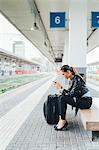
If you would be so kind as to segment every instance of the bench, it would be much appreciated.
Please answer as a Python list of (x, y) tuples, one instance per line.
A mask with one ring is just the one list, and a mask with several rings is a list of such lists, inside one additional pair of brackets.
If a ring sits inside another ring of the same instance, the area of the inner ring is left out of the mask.
[[(80, 113), (82, 122), (85, 130), (93, 131), (92, 132), (92, 141), (97, 141), (99, 137), (99, 107), (97, 107), (97, 103), (95, 104), (94, 102), (92, 106), (90, 109), (80, 109)], [(99, 102), (99, 99), (98, 100)]]

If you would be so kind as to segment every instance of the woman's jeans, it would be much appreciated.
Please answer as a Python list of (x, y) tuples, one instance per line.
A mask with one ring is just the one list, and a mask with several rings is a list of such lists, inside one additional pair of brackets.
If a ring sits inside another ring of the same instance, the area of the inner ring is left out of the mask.
[(61, 119), (65, 120), (65, 117), (67, 108), (67, 104), (68, 104), (74, 107), (82, 109), (89, 109), (91, 107), (92, 103), (92, 97), (83, 97), (78, 99), (77, 97), (75, 101), (74, 98), (71, 97), (67, 95), (60, 95), (59, 98), (58, 102), (59, 114), (61, 117)]

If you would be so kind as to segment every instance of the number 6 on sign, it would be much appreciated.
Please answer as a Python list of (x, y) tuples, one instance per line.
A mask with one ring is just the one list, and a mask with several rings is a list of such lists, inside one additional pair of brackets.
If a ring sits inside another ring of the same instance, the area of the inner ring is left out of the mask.
[(58, 16), (55, 17), (55, 22), (56, 24), (60, 24), (60, 17)]
[(50, 28), (64, 28), (65, 26), (65, 19), (66, 21), (65, 16), (65, 12), (50, 12)]

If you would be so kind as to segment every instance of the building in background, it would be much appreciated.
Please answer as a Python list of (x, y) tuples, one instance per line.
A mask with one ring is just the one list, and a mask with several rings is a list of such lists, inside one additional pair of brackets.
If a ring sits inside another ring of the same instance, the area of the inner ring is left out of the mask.
[(15, 41), (13, 44), (13, 53), (17, 55), (18, 56), (25, 57), (25, 43), (22, 41)]
[(7, 51), (3, 49), (0, 49), (0, 76), (11, 75), (15, 75), (26, 74), (30, 74), (35, 73), (37, 72), (39, 67), (40, 67), (38, 63), (36, 61), (36, 63), (27, 59), (23, 58), (25, 57), (20, 57), (15, 54), (14, 54), (11, 52)]

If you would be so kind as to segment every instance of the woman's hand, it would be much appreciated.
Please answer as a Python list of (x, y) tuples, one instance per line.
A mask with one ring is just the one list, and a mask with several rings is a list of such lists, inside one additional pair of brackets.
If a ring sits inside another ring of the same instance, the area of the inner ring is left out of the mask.
[(57, 81), (52, 81), (55, 83), (53, 84), (56, 89), (60, 90), (62, 88), (61, 84)]

